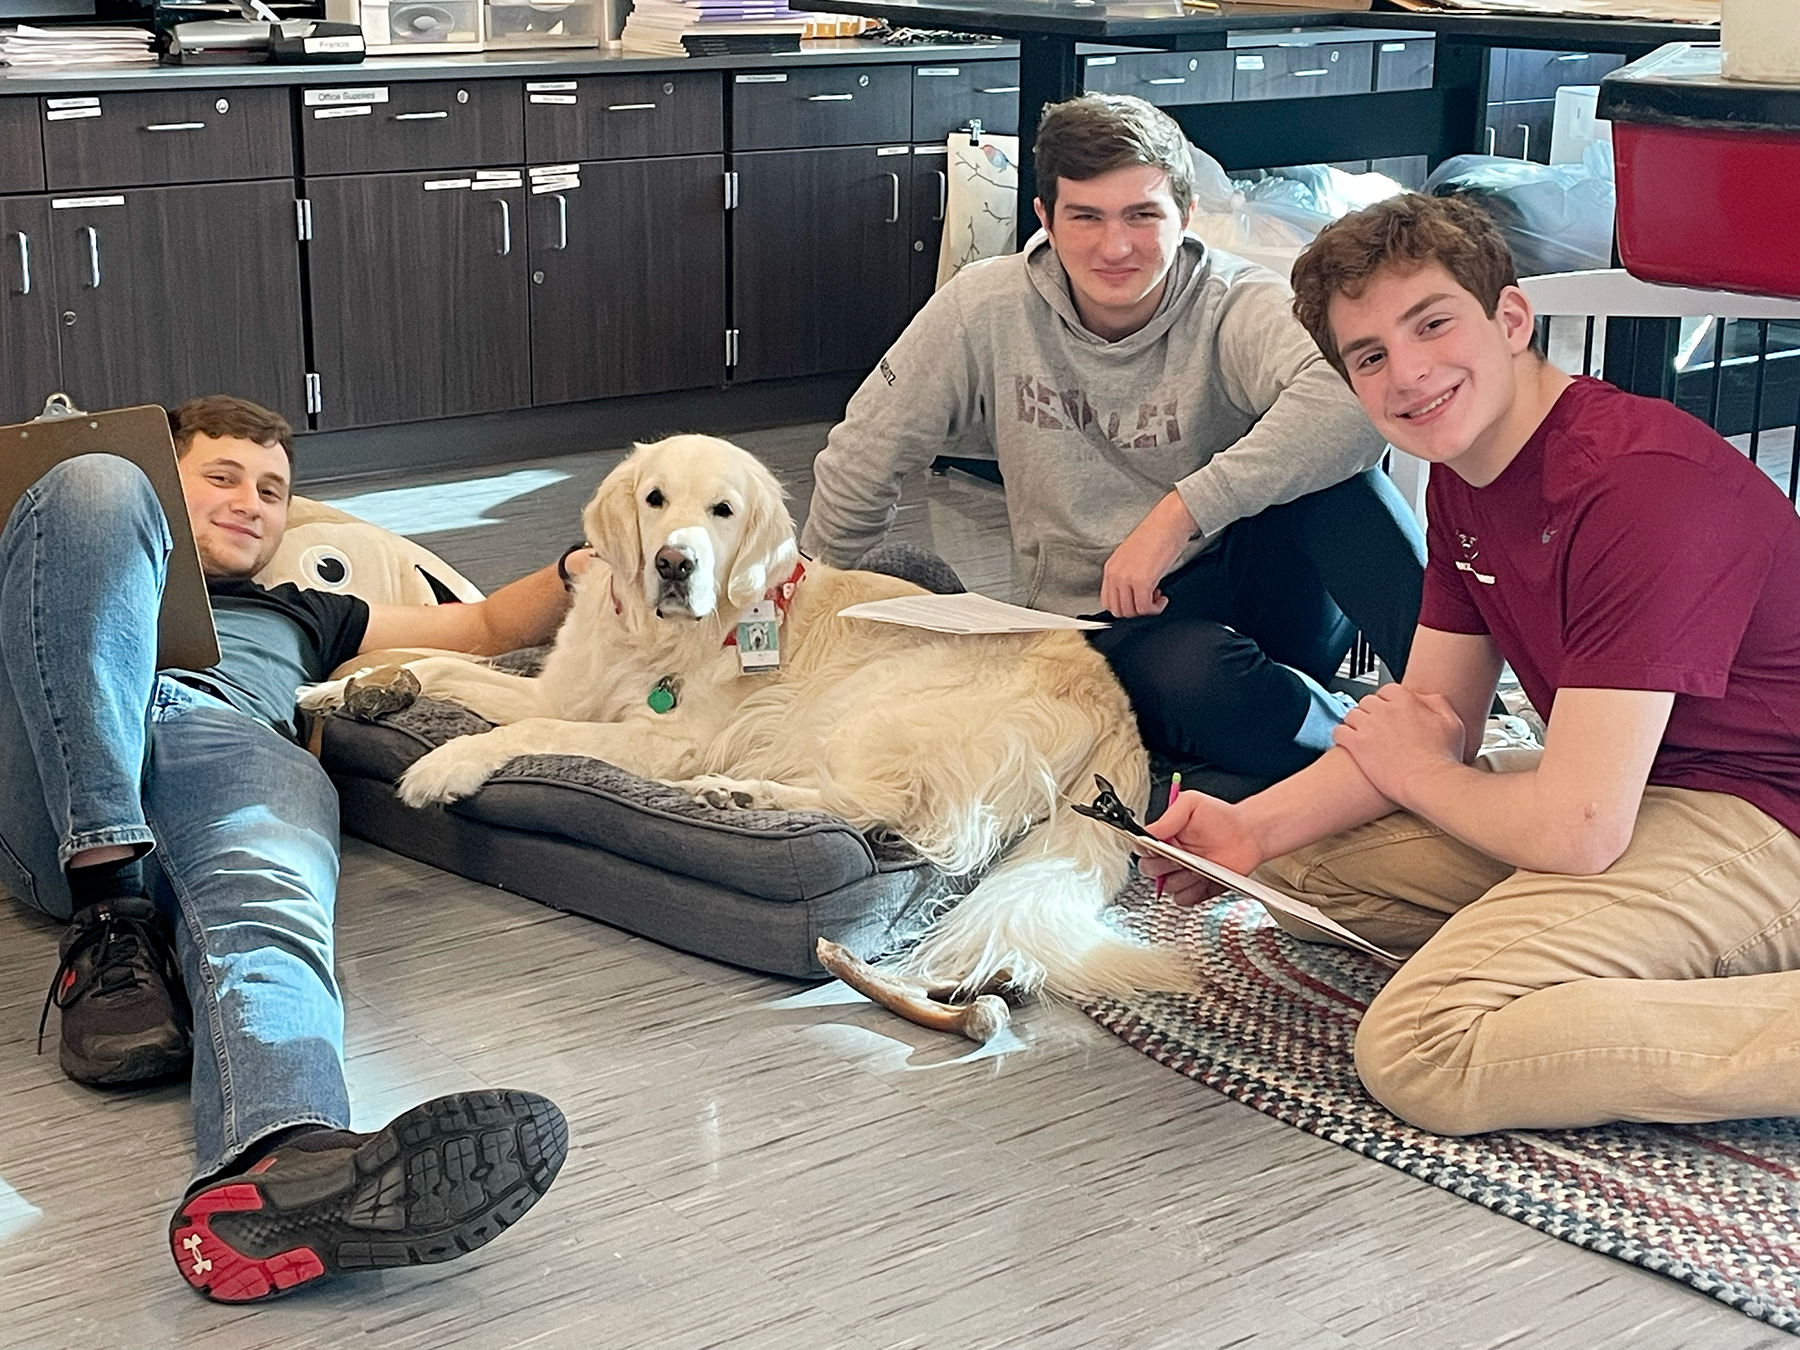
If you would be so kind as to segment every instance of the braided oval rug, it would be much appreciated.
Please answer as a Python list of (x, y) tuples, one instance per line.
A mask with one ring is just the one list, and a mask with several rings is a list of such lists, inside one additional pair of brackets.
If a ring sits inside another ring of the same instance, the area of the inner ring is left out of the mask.
[(1257, 903), (1232, 896), (1188, 909), (1152, 899), (1148, 883), (1137, 883), (1121, 900), (1126, 925), (1153, 941), (1180, 945), (1203, 973), (1205, 993), (1096, 1002), (1085, 1009), (1097, 1022), (1160, 1063), (1286, 1123), (1392, 1166), (1553, 1236), (1671, 1277), (1777, 1328), (1800, 1334), (1800, 1118), (1779, 1118), (1693, 1126), (1620, 1125), (1563, 1131), (1505, 1131), (1458, 1139), (1435, 1135), (1403, 1123), (1363, 1092), (1352, 1063), (1351, 1042), (1362, 1012), (1387, 975), (1374, 961), (1346, 949), (1297, 941), (1280, 932)]

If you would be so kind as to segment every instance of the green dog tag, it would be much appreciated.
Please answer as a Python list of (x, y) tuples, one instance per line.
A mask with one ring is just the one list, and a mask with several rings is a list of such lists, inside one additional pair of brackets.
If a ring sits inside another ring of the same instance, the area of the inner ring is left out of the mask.
[(646, 701), (651, 710), (659, 715), (667, 713), (677, 705), (680, 682), (678, 676), (670, 675), (662, 678), (651, 690)]

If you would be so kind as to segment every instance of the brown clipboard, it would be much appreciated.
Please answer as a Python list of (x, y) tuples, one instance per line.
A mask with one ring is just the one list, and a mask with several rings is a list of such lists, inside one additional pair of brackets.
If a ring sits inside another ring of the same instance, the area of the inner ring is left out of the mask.
[(172, 542), (157, 629), (157, 667), (204, 671), (218, 664), (220, 655), (207, 589), (185, 505), (167, 412), (161, 406), (151, 405), (85, 414), (53, 399), (44, 416), (30, 422), (0, 427), (0, 521), (7, 519), (21, 495), (55, 465), (77, 456), (98, 452), (122, 457), (143, 469), (164, 510)]

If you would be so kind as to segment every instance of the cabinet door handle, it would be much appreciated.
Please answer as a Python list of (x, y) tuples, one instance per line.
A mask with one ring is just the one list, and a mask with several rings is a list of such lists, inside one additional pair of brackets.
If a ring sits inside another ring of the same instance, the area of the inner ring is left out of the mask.
[(83, 227), (88, 239), (90, 266), (90, 288), (97, 289), (101, 286), (102, 274), (97, 229), (91, 226)]
[(147, 132), (173, 132), (203, 129), (207, 123), (203, 121), (178, 122), (147, 124), (142, 129)]
[(502, 237), (501, 247), (497, 252), (498, 256), (509, 256), (512, 248), (509, 203), (503, 198), (496, 198), (496, 203), (501, 213)]
[(1149, 78), (1146, 82), (1152, 85), (1178, 85), (1185, 84), (1185, 77), (1159, 77), (1157, 78)]
[(885, 218), (884, 223), (893, 224), (898, 222), (900, 213), (900, 179), (897, 173), (888, 172), (883, 175), (890, 179), (892, 193), (890, 214)]
[(1590, 53), (1564, 53), (1552, 58), (1557, 61), (1566, 63), (1581, 62), (1590, 59)]
[(1529, 159), (1529, 146), (1530, 126), (1526, 124), (1518, 124), (1521, 135), (1521, 144), (1520, 159)]
[(17, 231), (15, 235), (18, 247), (21, 277), (20, 295), (30, 295), (32, 286), (29, 237), (24, 231)]
[(829, 93), (827, 94), (816, 94), (807, 97), (807, 101), (817, 102), (834, 101), (852, 101), (855, 95), (851, 93)]
[(999, 86), (982, 88), (976, 91), (982, 94), (997, 95), (1016, 94), (1020, 92), (1020, 86)]
[(939, 181), (938, 207), (934, 222), (941, 222), (945, 219), (947, 208), (947, 174), (944, 170), (935, 171)]
[(559, 243), (557, 247), (558, 251), (566, 251), (568, 247), (568, 206), (566, 194), (559, 193), (554, 195), (558, 208), (559, 230)]
[(419, 121), (448, 119), (449, 114), (447, 110), (438, 110), (434, 111), (428, 111), (397, 113), (393, 115), (392, 120), (401, 121)]
[(1330, 74), (1329, 70), (1324, 68), (1312, 69), (1293, 71), (1293, 77), (1300, 78), (1321, 77)]
[(654, 110), (658, 105), (654, 102), (642, 102), (640, 103), (627, 103), (608, 105), (606, 111)]
[(1495, 153), (1496, 139), (1496, 129), (1492, 126), (1486, 127), (1487, 141), (1486, 153), (1491, 156)]

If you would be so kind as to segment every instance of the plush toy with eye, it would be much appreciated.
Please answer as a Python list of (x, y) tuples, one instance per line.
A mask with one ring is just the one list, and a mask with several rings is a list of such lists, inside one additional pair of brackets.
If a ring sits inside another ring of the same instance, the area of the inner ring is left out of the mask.
[(319, 589), (352, 594), (372, 604), (436, 604), (480, 601), (484, 594), (434, 553), (403, 537), (320, 502), (295, 495), (290, 501), (287, 532), (268, 565), (253, 579), (267, 587), (289, 581), (304, 589)]

